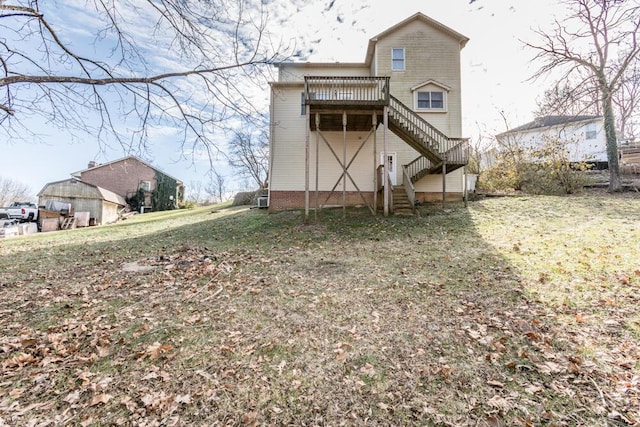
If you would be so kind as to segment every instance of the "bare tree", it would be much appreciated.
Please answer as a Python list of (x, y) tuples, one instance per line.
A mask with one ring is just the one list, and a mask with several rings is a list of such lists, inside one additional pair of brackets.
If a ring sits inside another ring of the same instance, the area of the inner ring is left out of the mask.
[(205, 187), (205, 191), (210, 197), (214, 202), (221, 203), (228, 200), (227, 193), (226, 181), (225, 177), (216, 170), (212, 169), (209, 173), (209, 184)]
[[(574, 116), (585, 115), (602, 116), (602, 106), (598, 89), (595, 81), (579, 85), (565, 80), (556, 83), (553, 87), (545, 91), (543, 96), (538, 101), (538, 109), (535, 114), (539, 117), (553, 115), (570, 115)], [(621, 80), (618, 88), (612, 98), (612, 102), (616, 124), (616, 131), (619, 140), (633, 140), (640, 135), (640, 58), (637, 58), (634, 66), (629, 68)]]
[(115, 140), (125, 149), (146, 149), (150, 127), (169, 127), (178, 130), (181, 153), (186, 154), (206, 151), (210, 154), (218, 148), (211, 136), (239, 116), (250, 117), (255, 114), (251, 98), (252, 86), (264, 81), (266, 65), (281, 60), (282, 45), (273, 45), (267, 37), (267, 14), (261, 0), (218, 0), (196, 1), (170, 0), (90, 0), (58, 3), (54, 0), (0, 0), (0, 134), (4, 133), (11, 140), (29, 140), (34, 136), (25, 122), (34, 116), (62, 129), (90, 135), (107, 146)]
[(198, 180), (199, 181), (190, 181), (188, 188), (188, 192), (186, 198), (188, 200), (200, 204), (202, 201), (202, 192), (203, 188), (202, 182)]
[(253, 132), (245, 130), (238, 130), (234, 131), (234, 136), (230, 144), (228, 157), (230, 165), (235, 168), (240, 176), (247, 177), (254, 181), (257, 185), (259, 189), (266, 189), (268, 181), (269, 159), (268, 134), (264, 127)]
[(601, 116), (601, 108), (598, 90), (593, 84), (580, 86), (572, 85), (565, 80), (556, 83), (553, 87), (545, 91), (541, 99), (538, 100), (538, 109), (535, 113), (535, 117), (541, 117), (555, 115), (566, 115), (571, 116), (588, 115)]
[(617, 129), (621, 133), (620, 138), (626, 140), (634, 140), (640, 136), (640, 57), (637, 57), (633, 66), (629, 68), (626, 74), (614, 96), (613, 100), (614, 108), (620, 113), (617, 117)]
[(563, 0), (572, 13), (563, 21), (555, 21), (554, 29), (548, 32), (540, 30), (536, 32), (541, 39), (540, 44), (528, 43), (524, 44), (537, 52), (533, 60), (543, 61), (535, 77), (562, 70), (561, 80), (576, 81), (578, 87), (585, 85), (594, 84), (598, 92), (604, 119), (610, 177), (609, 191), (619, 191), (621, 187), (618, 158), (615, 116), (613, 106), (613, 99), (621, 84), (628, 69), (635, 63), (640, 52), (640, 45), (638, 41), (638, 31), (640, 27), (640, 5), (638, 0)]
[(31, 189), (27, 185), (12, 179), (0, 177), (0, 206), (5, 206), (16, 201), (20, 202), (34, 200)]

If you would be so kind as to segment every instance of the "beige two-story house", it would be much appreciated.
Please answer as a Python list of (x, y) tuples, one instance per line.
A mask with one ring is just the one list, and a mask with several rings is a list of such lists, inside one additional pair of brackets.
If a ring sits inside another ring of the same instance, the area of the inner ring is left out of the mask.
[(404, 209), (411, 210), (415, 201), (463, 198), (464, 189), (464, 167), (468, 159), (468, 142), (462, 137), (460, 52), (469, 39), (419, 12), (370, 39), (363, 63), (303, 63), (287, 62), (279, 65), (277, 82), (271, 82), (271, 104), (269, 206), (271, 210), (305, 207), (306, 218), (310, 210), (331, 206), (367, 205), (374, 215), (380, 208), (385, 214)]

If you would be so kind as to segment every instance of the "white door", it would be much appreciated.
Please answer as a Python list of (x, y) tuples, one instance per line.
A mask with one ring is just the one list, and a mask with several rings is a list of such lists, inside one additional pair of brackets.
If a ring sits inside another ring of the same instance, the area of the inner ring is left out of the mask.
[[(392, 185), (397, 185), (397, 170), (396, 153), (387, 152), (387, 154), (389, 165), (389, 172), (391, 179)], [(380, 152), (380, 163), (384, 165), (384, 152)]]

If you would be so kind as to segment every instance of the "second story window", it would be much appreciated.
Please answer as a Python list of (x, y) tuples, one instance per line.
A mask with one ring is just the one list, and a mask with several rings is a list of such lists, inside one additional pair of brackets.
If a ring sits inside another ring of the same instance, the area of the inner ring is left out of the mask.
[(392, 48), (392, 71), (405, 71), (405, 48)]
[(149, 181), (141, 181), (140, 184), (139, 188), (143, 190), (145, 192), (150, 192), (151, 190), (151, 182)]
[(597, 133), (596, 128), (596, 124), (594, 123), (590, 123), (585, 126), (585, 139), (587, 140), (596, 139)]
[(421, 110), (424, 109), (431, 109), (444, 110), (444, 93), (441, 91), (418, 91), (417, 94), (417, 109)]

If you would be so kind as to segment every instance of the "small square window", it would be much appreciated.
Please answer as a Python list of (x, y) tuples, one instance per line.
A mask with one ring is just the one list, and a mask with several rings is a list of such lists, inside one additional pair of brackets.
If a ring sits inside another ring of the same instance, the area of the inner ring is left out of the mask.
[(139, 188), (145, 192), (150, 192), (151, 190), (151, 182), (149, 181), (141, 181), (140, 184)]
[(392, 71), (405, 71), (405, 48), (392, 48)]

